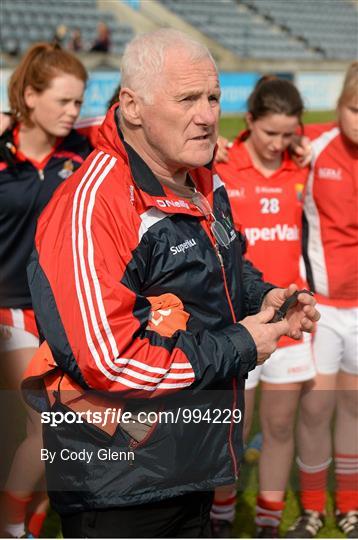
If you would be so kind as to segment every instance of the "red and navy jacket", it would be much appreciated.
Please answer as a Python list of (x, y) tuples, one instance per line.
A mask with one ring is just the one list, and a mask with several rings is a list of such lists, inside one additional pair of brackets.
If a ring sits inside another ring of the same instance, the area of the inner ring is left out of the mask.
[(18, 125), (6, 132), (0, 138), (0, 145), (3, 150), (0, 155), (0, 307), (7, 308), (31, 308), (32, 304), (26, 273), (26, 266), (34, 245), (34, 238), (37, 219), (58, 186), (81, 165), (90, 152), (91, 148), (86, 138), (73, 129), (65, 139), (59, 140), (49, 155), (40, 163), (29, 159), (16, 149), (18, 134)]
[[(229, 248), (217, 247), (208, 222), (190, 201), (177, 196), (159, 182), (139, 155), (122, 139), (114, 107), (109, 111), (99, 134), (97, 148), (74, 175), (61, 186), (39, 219), (34, 250), (28, 270), (34, 309), (43, 334), (50, 347), (58, 367), (84, 389), (118, 397), (129, 407), (145, 405), (157, 410), (217, 410), (217, 421), (187, 422), (179, 415), (176, 422), (167, 424), (159, 423), (141, 443), (135, 445), (119, 426), (114, 435), (100, 434), (97, 427), (62, 424), (56, 427), (45, 426), (44, 443), (52, 452), (64, 446), (96, 452), (98, 448), (135, 449), (135, 459), (132, 467), (122, 461), (76, 462), (75, 466), (62, 461), (47, 466), (48, 483), (53, 506), (61, 513), (69, 513), (83, 509), (135, 504), (162, 499), (192, 491), (209, 490), (218, 485), (232, 482), (237, 472), (237, 462), (242, 449), (242, 423), (235, 423), (231, 411), (243, 407), (244, 376), (256, 365), (256, 348), (251, 336), (244, 327), (236, 323), (246, 316), (259, 311), (263, 297), (273, 286), (262, 281), (260, 272), (242, 258), (244, 243), (240, 234), (234, 229), (229, 201), (223, 184), (217, 175), (213, 175), (210, 166), (188, 171), (192, 180), (209, 201), (216, 217), (226, 228), (230, 241)], [(150, 298), (168, 293), (173, 294), (180, 299), (189, 317), (186, 330), (179, 330), (169, 338), (148, 327), (151, 309)], [(28, 401), (40, 410), (46, 403), (27, 396)], [(67, 410), (59, 401), (51, 409)]]

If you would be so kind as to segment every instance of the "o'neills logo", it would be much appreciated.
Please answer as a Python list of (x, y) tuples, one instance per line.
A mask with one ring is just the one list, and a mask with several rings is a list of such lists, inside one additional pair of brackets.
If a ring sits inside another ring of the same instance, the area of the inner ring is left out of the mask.
[(166, 200), (161, 199), (157, 199), (156, 203), (157, 202), (159, 206), (163, 208), (168, 207), (184, 208), (188, 209), (190, 208), (187, 202), (183, 200), (179, 200), (175, 201), (171, 200), (164, 199)]
[(171, 246), (170, 249), (173, 255), (177, 255), (179, 253), (184, 253), (186, 250), (191, 248), (197, 245), (193, 237), (192, 239), (189, 239), (182, 243), (175, 246)]
[(338, 181), (342, 180), (342, 170), (340, 169), (336, 169), (325, 167), (319, 167), (318, 172), (318, 177), (324, 179)]
[(244, 187), (240, 187), (242, 188), (232, 189), (227, 188), (226, 187), (229, 198), (241, 198), (245, 197), (245, 189)]
[(245, 229), (245, 234), (249, 244), (254, 246), (257, 241), (295, 241), (299, 240), (299, 230), (296, 225), (292, 226), (285, 224), (278, 224), (275, 226), (270, 228), (268, 227), (264, 227), (260, 228), (256, 227), (248, 228)]

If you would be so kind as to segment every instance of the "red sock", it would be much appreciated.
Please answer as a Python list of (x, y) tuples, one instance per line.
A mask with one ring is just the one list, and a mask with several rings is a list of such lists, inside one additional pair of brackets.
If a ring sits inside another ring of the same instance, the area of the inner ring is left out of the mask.
[(36, 538), (39, 538), (43, 524), (46, 518), (46, 512), (43, 512), (39, 513), (32, 513), (29, 520), (28, 527), (29, 532)]
[(335, 459), (336, 495), (336, 506), (338, 511), (344, 513), (358, 509), (358, 455), (336, 454)]
[(258, 496), (257, 500), (256, 511), (256, 515), (255, 522), (258, 527), (268, 526), (271, 527), (278, 528), (280, 524), (282, 513), (285, 505), (284, 501), (270, 501), (262, 497)]
[(301, 503), (304, 510), (314, 510), (323, 513), (325, 509), (326, 501), (326, 491), (327, 475), (330, 463), (331, 463), (331, 457), (327, 462), (314, 466), (305, 465), (298, 457), (297, 462), (299, 470), (299, 474), (301, 490)]
[(4, 515), (7, 522), (16, 524), (19, 523), (23, 523), (25, 520), (27, 504), (31, 501), (31, 497), (25, 498), (20, 498), (8, 492), (4, 492)]
[(215, 496), (214, 501), (212, 506), (210, 515), (211, 519), (222, 520), (227, 521), (233, 523), (235, 518), (236, 500), (236, 489), (232, 489), (228, 494), (227, 498), (219, 498)]

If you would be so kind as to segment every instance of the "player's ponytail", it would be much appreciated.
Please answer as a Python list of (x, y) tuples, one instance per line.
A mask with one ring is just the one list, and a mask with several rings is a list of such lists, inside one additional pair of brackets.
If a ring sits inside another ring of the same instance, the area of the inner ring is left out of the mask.
[(289, 116), (297, 116), (300, 121), (304, 110), (304, 105), (299, 92), (292, 82), (274, 76), (268, 75), (262, 77), (256, 84), (253, 91), (249, 97), (248, 102), (248, 111), (254, 121), (269, 114), (283, 114)]
[(46, 43), (38, 43), (29, 48), (10, 78), (8, 90), (10, 109), (14, 119), (26, 123), (30, 123), (30, 111), (26, 104), (25, 95), (25, 91), (28, 86), (32, 87), (36, 92), (41, 93), (49, 87), (53, 78), (63, 73), (72, 75), (86, 83), (87, 79), (87, 73), (85, 68), (81, 62), (75, 56), (69, 52), (61, 49), (58, 45)]

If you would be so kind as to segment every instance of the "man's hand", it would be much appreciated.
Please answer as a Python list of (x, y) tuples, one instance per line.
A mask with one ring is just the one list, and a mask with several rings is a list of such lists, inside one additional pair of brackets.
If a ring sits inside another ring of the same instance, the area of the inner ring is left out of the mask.
[(255, 342), (257, 350), (257, 363), (261, 364), (270, 357), (271, 354), (276, 350), (278, 341), (281, 336), (286, 335), (290, 331), (288, 321), (285, 319), (276, 323), (268, 323), (274, 316), (274, 307), (268, 307), (255, 315), (246, 317), (239, 323), (246, 328)]
[(215, 162), (219, 163), (221, 162), (225, 162), (225, 164), (228, 160), (228, 151), (229, 143), (228, 139), (225, 138), (220, 135), (218, 137), (217, 144), (218, 146), (217, 151), (215, 157)]
[[(289, 328), (286, 335), (296, 340), (301, 339), (303, 331), (307, 332), (311, 332), (315, 329), (315, 324), (320, 318), (320, 313), (315, 309), (316, 301), (314, 297), (306, 293), (302, 293), (298, 295), (298, 303), (288, 311), (285, 319), (288, 323)], [(285, 300), (298, 290), (297, 285), (292, 284), (286, 289), (274, 288), (266, 295), (262, 304), (261, 311), (265, 311), (269, 306), (278, 310)]]
[(312, 148), (311, 142), (309, 138), (305, 136), (295, 136), (291, 142), (290, 146), (290, 150), (292, 158), (297, 165), (303, 168), (309, 165), (313, 157)]

